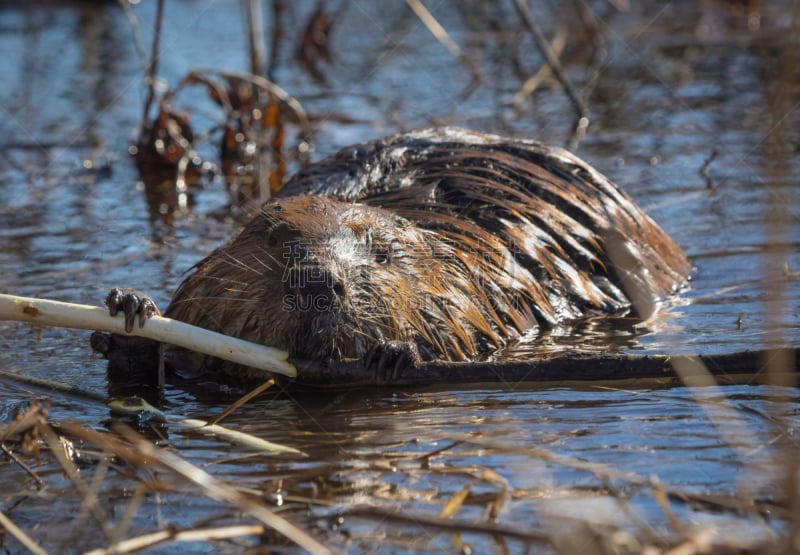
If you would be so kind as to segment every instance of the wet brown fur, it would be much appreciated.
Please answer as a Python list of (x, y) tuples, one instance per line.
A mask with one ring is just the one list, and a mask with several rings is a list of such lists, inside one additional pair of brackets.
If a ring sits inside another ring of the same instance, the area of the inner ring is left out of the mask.
[[(201, 262), (177, 291), (165, 315), (217, 331), (289, 350), (293, 356), (325, 364), (361, 362), (383, 344), (409, 344), (420, 360), (479, 360), (529, 331), (596, 314), (619, 314), (630, 310), (630, 301), (622, 287), (622, 273), (656, 297), (669, 295), (685, 282), (691, 267), (680, 249), (626, 194), (579, 159), (558, 148), (447, 128), (421, 131), (347, 148), (299, 173), (234, 238)], [(235, 372), (243, 370), (202, 355), (173, 351), (173, 364), (182, 370)], [(641, 264), (635, 268), (614, 268), (607, 243), (610, 236), (621, 238), (623, 248)], [(302, 301), (322, 300), (327, 310), (298, 310)]]

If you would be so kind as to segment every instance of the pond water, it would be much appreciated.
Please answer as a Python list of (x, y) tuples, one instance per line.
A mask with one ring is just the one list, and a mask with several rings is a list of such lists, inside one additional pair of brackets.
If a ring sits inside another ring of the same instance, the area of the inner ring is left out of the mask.
[[(715, 542), (743, 545), (777, 541), (789, 524), (781, 510), (786, 453), (796, 456), (797, 389), (753, 384), (699, 389), (598, 384), (572, 387), (505, 386), (408, 388), (254, 400), (225, 420), (226, 426), (305, 451), (307, 458), (254, 456), (223, 440), (170, 428), (169, 443), (181, 457), (232, 483), (286, 501), (280, 510), (326, 545), (351, 552), (522, 552), (527, 544), (569, 553), (587, 545), (602, 553), (602, 541), (668, 545), (707, 529)], [(583, 2), (535, 5), (536, 15), (549, 38), (567, 37), (561, 56), (578, 91), (589, 91), (590, 126), (574, 151), (627, 190), (685, 249), (695, 267), (690, 288), (667, 308), (663, 321), (633, 347), (648, 353), (718, 354), (800, 345), (800, 56), (797, 9), (789, 2), (679, 2), (637, 2), (626, 12), (604, 2), (592, 3), (596, 36), (587, 38), (576, 10)], [(143, 58), (133, 37), (149, 48), (157, 3), (135, 3), (127, 14), (114, 2), (41, 2), (24, 6), (0, 2), (0, 292), (98, 305), (109, 287), (124, 286), (147, 292), (163, 308), (188, 268), (236, 229), (224, 184), (218, 179), (194, 191), (186, 209), (164, 210), (147, 195), (129, 153), (146, 95)], [(351, 143), (423, 126), (449, 124), (565, 145), (576, 116), (568, 97), (550, 80), (516, 108), (511, 102), (524, 80), (538, 70), (543, 60), (510, 2), (426, 3), (427, 7), (482, 73), (480, 82), (433, 37), (406, 3), (369, 3), (352, 0), (326, 5), (333, 18), (330, 61), (316, 60), (322, 79), (303, 71), (294, 56), (296, 41), (316, 2), (270, 3), (263, 16), (268, 33), (278, 15), (282, 30), (270, 77), (302, 103), (314, 124), (313, 159)], [(174, 85), (193, 67), (248, 70), (239, 2), (180, 0), (166, 6), (159, 71), (160, 86)], [(49, 462), (40, 467), (49, 489), (39, 493), (16, 465), (0, 464), (0, 509), (47, 549), (70, 552), (108, 545), (92, 519), (73, 529), (82, 498)], [(28, 327), (0, 321), (0, 369), (72, 384), (101, 395), (106, 391), (105, 362), (90, 351), (86, 332)], [(134, 516), (129, 536), (171, 526), (186, 528), (233, 517), (219, 504), (191, 491), (147, 497)], [(422, 524), (467, 486), (471, 493), (455, 517), (461, 523), (488, 522), (493, 505), (504, 533), (457, 532)], [(209, 419), (231, 399), (174, 386), (167, 393), (165, 410), (171, 414)], [(99, 428), (107, 425), (107, 407), (64, 394), (50, 392), (52, 421), (76, 420)], [(107, 475), (100, 502), (110, 516), (123, 511), (132, 493), (125, 475)], [(42, 396), (45, 392), (0, 377), (0, 408)], [(190, 109), (204, 97), (196, 90), (179, 99)], [(242, 552), (240, 543), (214, 543), (216, 549)], [(1, 545), (12, 552), (21, 549), (7, 534)], [(212, 551), (211, 543), (189, 544), (197, 552)]]

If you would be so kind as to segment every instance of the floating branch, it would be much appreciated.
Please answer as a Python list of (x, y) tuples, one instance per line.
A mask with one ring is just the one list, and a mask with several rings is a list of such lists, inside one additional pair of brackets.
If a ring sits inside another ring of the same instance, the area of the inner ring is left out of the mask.
[(105, 331), (123, 335), (133, 335), (171, 344), (247, 366), (291, 377), (297, 377), (296, 367), (287, 361), (289, 355), (286, 351), (230, 337), (178, 321), (158, 316), (149, 317), (146, 327), (135, 327), (129, 334), (125, 330), (124, 318), (120, 315), (112, 317), (105, 308), (39, 299), (0, 294), (0, 320), (14, 320), (39, 325)]

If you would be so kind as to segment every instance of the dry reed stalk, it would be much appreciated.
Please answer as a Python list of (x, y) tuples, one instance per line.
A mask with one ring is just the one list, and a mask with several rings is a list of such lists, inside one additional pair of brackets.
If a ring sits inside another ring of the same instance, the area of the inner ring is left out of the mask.
[(199, 487), (204, 495), (221, 503), (234, 507), (241, 512), (250, 516), (289, 539), (303, 549), (315, 555), (331, 554), (331, 550), (285, 519), (264, 506), (263, 501), (254, 499), (223, 483), (203, 470), (174, 454), (160, 449), (128, 428), (121, 428), (117, 430), (144, 456)]
[(16, 539), (27, 549), (35, 555), (47, 555), (47, 551), (43, 549), (27, 534), (14, 523), (4, 512), (0, 511), (0, 526)]
[(151, 106), (155, 98), (155, 89), (158, 70), (158, 63), (160, 55), (160, 41), (163, 18), (164, 0), (157, 0), (157, 10), (154, 23), (154, 32), (150, 60), (146, 68), (146, 75), (145, 82), (147, 86), (147, 96), (144, 104), (142, 118), (139, 131), (141, 137), (150, 124), (149, 114)]
[(407, 511), (399, 511), (395, 508), (387, 508), (370, 505), (357, 505), (343, 510), (341, 514), (345, 516), (351, 516), (383, 522), (392, 522), (399, 523), (451, 532), (471, 533), (504, 537), (529, 542), (542, 543), (546, 545), (551, 544), (552, 535), (542, 530), (516, 525), (506, 525), (468, 521), (463, 521)]
[(431, 33), (441, 44), (445, 46), (452, 56), (456, 58), (471, 72), (473, 81), (477, 82), (481, 80), (481, 74), (477, 65), (470, 59), (450, 36), (445, 29), (427, 9), (420, 0), (406, 0), (406, 4), (410, 7), (415, 14)]
[(38, 488), (44, 487), (44, 483), (42, 480), (30, 466), (23, 461), (3, 443), (0, 443), (0, 450), (12, 461), (18, 466), (36, 482)]
[(45, 443), (58, 461), (67, 477), (76, 489), (84, 497), (84, 506), (98, 524), (101, 531), (107, 540), (111, 538), (110, 517), (99, 504), (90, 501), (97, 498), (91, 491), (90, 485), (86, 483), (78, 467), (66, 451), (66, 446), (61, 437), (48, 425), (43, 425), (42, 430), (42, 436)]
[(588, 118), (589, 112), (583, 101), (576, 91), (567, 77), (557, 57), (551, 49), (541, 29), (535, 20), (530, 10), (524, 0), (514, 0), (515, 7), (523, 22), (530, 33), (546, 61), (555, 76), (562, 85), (565, 91), (576, 110), (579, 121)]
[(222, 411), (219, 415), (208, 421), (209, 426), (218, 424), (222, 420), (231, 414), (249, 401), (274, 385), (275, 383), (274, 379), (270, 379), (258, 386), (241, 397)]
[[(124, 399), (115, 399), (106, 404), (115, 412), (122, 414), (139, 414), (145, 412), (158, 417), (159, 421), (166, 422), (179, 428), (186, 430), (200, 431), (236, 444), (242, 447), (270, 453), (290, 454), (300, 456), (306, 456), (306, 454), (294, 448), (274, 443), (243, 432), (226, 428), (217, 424), (199, 419), (169, 417), (140, 397), (131, 397)], [(241, 406), (242, 401), (236, 406)], [(228, 414), (232, 411), (228, 408)]]
[[(542, 65), (534, 74), (527, 78), (523, 84), (511, 100), (511, 104), (517, 109), (521, 109), (525, 99), (531, 95), (539, 86), (543, 82), (553, 74), (552, 66), (548, 65)], [(549, 49), (555, 57), (559, 57), (563, 51), (566, 44), (567, 33), (563, 27), (559, 27)]]
[(87, 552), (83, 555), (117, 555), (139, 551), (172, 542), (187, 542), (212, 541), (236, 538), (251, 535), (262, 535), (266, 528), (262, 525), (234, 525), (231, 526), (185, 530), (174, 530), (174, 529), (158, 531), (131, 538), (114, 543), (107, 548), (95, 549)]

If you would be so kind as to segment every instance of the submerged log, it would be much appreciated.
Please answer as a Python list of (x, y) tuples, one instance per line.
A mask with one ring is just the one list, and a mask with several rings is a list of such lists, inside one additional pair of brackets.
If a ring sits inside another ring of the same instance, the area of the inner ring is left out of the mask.
[(789, 355), (790, 365), (778, 374), (766, 370), (765, 362), (775, 351), (757, 350), (720, 354), (690, 355), (641, 355), (629, 352), (608, 354), (586, 353), (567, 353), (540, 360), (454, 363), (450, 362), (430, 362), (415, 368), (404, 369), (401, 374), (384, 383), (376, 384), (374, 373), (364, 369), (360, 370), (351, 366), (333, 369), (316, 368), (299, 361), (294, 361), (298, 368), (298, 379), (291, 383), (300, 387), (324, 388), (360, 385), (420, 386), (435, 384), (491, 384), (494, 388), (499, 384), (516, 387), (523, 383), (572, 385), (579, 383), (620, 382), (639, 382), (643, 385), (669, 386), (747, 383), (776, 384), (787, 385), (787, 378), (795, 382), (795, 375), (800, 371), (798, 349), (790, 348), (782, 351)]

